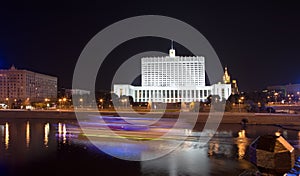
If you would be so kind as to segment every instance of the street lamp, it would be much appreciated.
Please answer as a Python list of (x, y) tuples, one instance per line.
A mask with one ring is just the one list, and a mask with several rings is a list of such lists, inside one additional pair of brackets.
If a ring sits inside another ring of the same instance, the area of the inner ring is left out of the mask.
[(240, 104), (242, 100), (240, 99), (238, 100), (239, 104), (239, 112), (241, 112)]
[(50, 105), (49, 104), (48, 102), (51, 100), (47, 98), (45, 98), (45, 101), (47, 108), (48, 109)]
[(238, 104), (239, 110), (240, 113), (241, 111), (241, 104), (244, 100), (245, 97), (243, 96), (238, 99), (239, 106)]
[(9, 108), (9, 98), (6, 98), (7, 104), (7, 108)]
[(81, 104), (81, 108), (83, 108), (83, 98), (80, 98), (79, 100)]
[(59, 99), (59, 105), (61, 109), (61, 105), (62, 99)]
[(98, 100), (100, 101), (100, 106), (102, 110), (103, 108), (103, 99)]
[(127, 99), (124, 99), (125, 104), (125, 108), (127, 108)]
[(277, 103), (277, 99), (278, 93), (276, 92), (274, 93), (275, 99), (276, 104)]
[(63, 98), (63, 106), (65, 109), (65, 103), (67, 99), (65, 98)]

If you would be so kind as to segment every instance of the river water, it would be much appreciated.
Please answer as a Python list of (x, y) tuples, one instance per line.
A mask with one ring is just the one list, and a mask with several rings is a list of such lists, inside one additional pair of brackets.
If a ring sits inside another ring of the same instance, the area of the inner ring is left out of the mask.
[[(221, 124), (216, 135), (212, 138), (208, 144), (204, 146), (200, 145), (196, 138), (190, 138), (181, 145), (178, 149), (163, 157), (154, 160), (139, 162), (121, 160), (108, 155), (102, 152), (85, 139), (78, 137), (80, 133), (80, 129), (76, 121), (70, 120), (65, 121), (61, 120), (45, 119), (0, 119), (0, 176), (13, 175), (78, 175), (143, 175), (147, 176), (154, 175), (165, 175), (169, 176), (184, 175), (238, 175), (243, 172), (256, 169), (251, 163), (247, 161), (247, 149), (249, 144), (259, 135), (272, 134), (279, 130), (286, 139), (295, 147), (297, 157), (299, 152), (300, 141), (298, 131), (292, 126), (290, 130), (282, 129), (276, 126), (256, 125), (249, 125), (245, 128), (238, 124)], [(197, 133), (203, 128), (203, 124), (197, 124), (191, 133)], [(115, 152), (124, 152), (117, 146), (111, 149)], [(126, 155), (134, 154), (137, 151), (126, 151)]]

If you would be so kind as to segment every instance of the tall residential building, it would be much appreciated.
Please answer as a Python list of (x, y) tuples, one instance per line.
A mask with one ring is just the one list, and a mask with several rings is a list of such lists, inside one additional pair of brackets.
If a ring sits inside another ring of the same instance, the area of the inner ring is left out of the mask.
[(0, 101), (5, 102), (22, 101), (29, 100), (30, 102), (34, 102), (43, 101), (47, 98), (54, 102), (57, 98), (57, 77), (49, 76), (44, 74), (36, 73), (31, 71), (20, 69), (16, 69), (13, 65), (9, 70), (0, 69)]
[(216, 84), (209, 86), (205, 86), (205, 58), (201, 56), (175, 56), (175, 51), (173, 48), (169, 50), (169, 55), (164, 57), (146, 57), (141, 59), (142, 81), (142, 86), (134, 86), (126, 84), (114, 84), (114, 93), (120, 96), (132, 96), (135, 102), (162, 102), (166, 103), (185, 102), (195, 102), (206, 101), (209, 95), (219, 95), (222, 100), (227, 99), (231, 93), (231, 86), (227, 84)]

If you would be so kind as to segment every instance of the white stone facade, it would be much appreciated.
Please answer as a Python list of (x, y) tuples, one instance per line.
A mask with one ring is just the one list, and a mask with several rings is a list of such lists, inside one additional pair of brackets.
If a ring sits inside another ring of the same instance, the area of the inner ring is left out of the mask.
[(177, 57), (154, 57), (142, 58), (142, 86), (165, 87), (200, 86), (205, 86), (205, 70), (204, 57), (181, 57), (175, 56)]
[(169, 56), (163, 57), (149, 57), (141, 59), (142, 81), (142, 86), (134, 86), (127, 84), (115, 84), (113, 92), (120, 97), (121, 96), (132, 96), (135, 102), (162, 102), (166, 103), (185, 102), (206, 102), (208, 95), (219, 95), (221, 99), (227, 99), (231, 93), (231, 84), (215, 84), (211, 86), (205, 86), (205, 58), (201, 56), (189, 57), (175, 56), (175, 50), (171, 49)]

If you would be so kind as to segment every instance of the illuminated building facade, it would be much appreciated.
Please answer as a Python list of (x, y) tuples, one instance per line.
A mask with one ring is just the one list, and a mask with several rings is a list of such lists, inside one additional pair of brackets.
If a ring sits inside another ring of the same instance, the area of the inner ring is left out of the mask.
[(283, 95), (286, 96), (289, 94), (298, 95), (300, 94), (300, 84), (288, 84), (286, 85), (281, 85), (269, 86), (266, 88), (270, 91), (274, 91), (278, 92), (281, 91), (285, 94)]
[(90, 91), (79, 89), (65, 89), (65, 94), (64, 92), (65, 96), (64, 94), (63, 97), (70, 98), (72, 98), (72, 95), (81, 96), (86, 95), (90, 95)]
[(175, 87), (190, 86), (205, 86), (205, 72), (204, 57), (173, 57), (175, 58), (169, 57), (151, 57), (147, 58), (142, 58), (142, 86), (147, 87), (172, 87), (177, 86)]
[(231, 94), (239, 94), (238, 85), (237, 87), (237, 82), (238, 81), (234, 80), (231, 81), (230, 75), (229, 75), (227, 67), (225, 67), (225, 69), (223, 77), (223, 83), (226, 84), (231, 84)]
[(6, 70), (0, 70), (0, 101), (10, 103), (14, 101), (23, 101), (28, 100), (32, 102), (44, 101), (45, 99), (49, 99), (52, 101), (56, 101), (57, 97), (57, 77), (49, 76), (44, 74), (36, 73), (31, 71), (20, 69), (16, 69), (13, 65), (10, 69)]
[(220, 95), (221, 100), (225, 100), (231, 95), (231, 85), (218, 83), (210, 86), (205, 86), (205, 58), (201, 56), (175, 56), (175, 51), (173, 48), (169, 50), (169, 56), (161, 57), (146, 57), (141, 59), (142, 81), (142, 86), (134, 86), (126, 84), (114, 84), (114, 93), (120, 96), (132, 96), (135, 102), (161, 102), (165, 103), (188, 102), (201, 102), (207, 101), (207, 97), (210, 95)]
[(225, 71), (223, 76), (223, 80), (224, 84), (230, 84), (231, 83), (229, 74), (228, 73), (227, 67), (225, 67)]
[(238, 86), (237, 85), (237, 81), (236, 80), (232, 80), (231, 84), (232, 94), (239, 94)]

